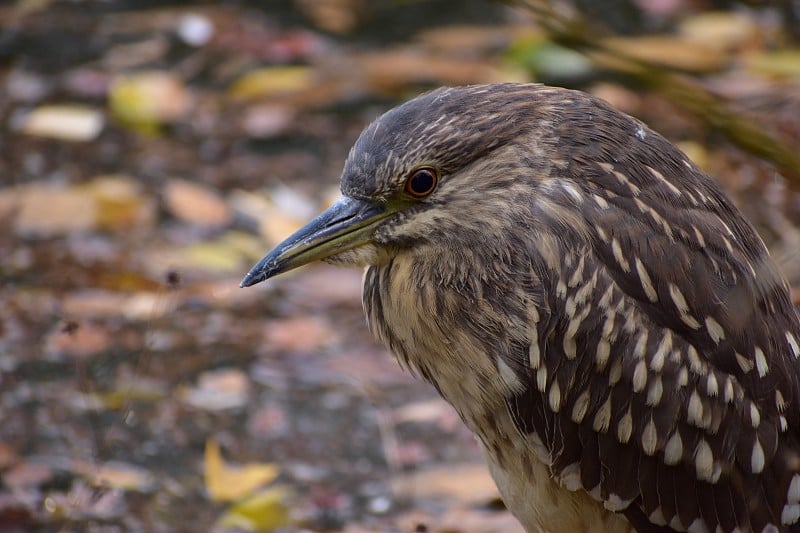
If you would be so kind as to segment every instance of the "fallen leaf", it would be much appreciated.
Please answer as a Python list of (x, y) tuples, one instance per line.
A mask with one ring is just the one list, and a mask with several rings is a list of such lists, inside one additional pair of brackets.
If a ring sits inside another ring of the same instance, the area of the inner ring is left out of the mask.
[(94, 199), (84, 191), (74, 187), (62, 188), (36, 184), (0, 190), (0, 204), (3, 212), (14, 213), (14, 227), (16, 234), (24, 236), (47, 237), (67, 234), (73, 232), (89, 230), (93, 227), (96, 219)]
[(778, 78), (789, 78), (800, 79), (800, 50), (780, 50), (752, 55), (745, 60), (745, 64), (750, 71), (759, 73)]
[(189, 389), (182, 389), (181, 395), (184, 402), (196, 408), (213, 411), (217, 411), (244, 407), (247, 402), (249, 394), (250, 382), (249, 377), (241, 370), (229, 368), (224, 368), (202, 373), (199, 377), (197, 386)]
[(8, 444), (6, 442), (0, 441), (0, 471), (3, 471), (7, 469), (11, 466), (19, 461), (19, 457), (16, 451)]
[(174, 216), (179, 219), (192, 224), (215, 227), (224, 226), (231, 222), (232, 216), (228, 207), (222, 198), (211, 189), (202, 185), (187, 180), (177, 179), (171, 179), (164, 188), (164, 200), (166, 209)]
[(95, 178), (83, 187), (95, 201), (95, 215), (94, 226), (100, 229), (114, 231), (126, 231), (133, 227), (140, 231), (144, 229), (151, 228), (155, 225), (157, 214), (155, 201), (143, 193), (138, 183), (131, 178), (123, 175), (106, 175)]
[(46, 464), (24, 461), (18, 463), (3, 473), (2, 477), (4, 486), (12, 490), (22, 490), (39, 487), (44, 484), (52, 480), (55, 475), (53, 468)]
[(415, 499), (443, 499), (450, 501), (485, 504), (498, 498), (499, 494), (495, 484), (491, 477), (485, 464), (479, 463), (469, 463), (459, 465), (453, 464), (431, 468), (421, 471), (406, 474), (396, 477), (391, 483), (396, 494)]
[(102, 111), (82, 105), (48, 105), (36, 108), (23, 118), (20, 128), (23, 133), (34, 136), (53, 138), (66, 141), (89, 141), (94, 139), (100, 134), (105, 122)]
[(754, 17), (749, 16), (742, 12), (726, 11), (708, 11), (691, 15), (682, 20), (678, 27), (678, 33), (683, 39), (717, 50), (726, 50), (738, 47), (757, 37), (758, 29)]
[(294, 352), (312, 352), (317, 351), (324, 346), (333, 343), (337, 338), (337, 334), (326, 320), (317, 317), (305, 316), (272, 321), (266, 325), (265, 342), (270, 344), (274, 348)]
[(225, 464), (218, 444), (212, 440), (207, 440), (205, 450), (205, 487), (211, 499), (218, 502), (236, 501), (248, 496), (257, 489), (275, 480), (279, 474), (279, 470), (274, 464), (250, 463), (239, 466), (230, 466)]
[(240, 267), (240, 255), (231, 253), (231, 249), (228, 243), (221, 241), (214, 241), (195, 244), (184, 249), (186, 264), (194, 267), (198, 267), (209, 271), (228, 272), (236, 270)]
[(228, 92), (233, 98), (246, 99), (251, 99), (286, 95), (307, 89), (313, 84), (312, 68), (304, 66), (287, 66), (283, 67), (270, 67), (253, 70), (245, 74), (234, 82)]
[(426, 401), (408, 403), (394, 410), (392, 420), (396, 423), (427, 423), (434, 422), (446, 416), (449, 416), (453, 411), (452, 407), (443, 400), (439, 399), (433, 399)]
[(152, 473), (140, 467), (130, 464), (117, 461), (109, 461), (98, 468), (94, 468), (88, 472), (88, 477), (93, 485), (101, 487), (109, 487), (126, 491), (148, 492), (154, 489), (155, 485), (155, 480)]
[(218, 527), (257, 532), (267, 532), (286, 527), (290, 524), (290, 518), (286, 502), (287, 494), (285, 490), (278, 488), (271, 488), (259, 492), (232, 506), (217, 520)]
[(109, 94), (109, 105), (112, 112), (123, 123), (146, 132), (151, 132), (161, 123), (174, 121), (182, 117), (188, 111), (191, 101), (190, 94), (181, 80), (174, 74), (162, 71), (145, 71), (118, 76), (112, 81)]
[(51, 331), (45, 339), (45, 345), (44, 352), (48, 357), (56, 359), (63, 357), (87, 357), (107, 350), (111, 343), (112, 337), (107, 327), (103, 325), (85, 321), (80, 323), (76, 327), (68, 329), (61, 325)]
[(697, 73), (704, 73), (716, 71), (722, 69), (729, 61), (728, 56), (720, 51), (710, 47), (668, 35), (649, 35), (630, 37), (612, 37), (604, 39), (601, 44), (605, 48), (623, 57), (680, 70)]

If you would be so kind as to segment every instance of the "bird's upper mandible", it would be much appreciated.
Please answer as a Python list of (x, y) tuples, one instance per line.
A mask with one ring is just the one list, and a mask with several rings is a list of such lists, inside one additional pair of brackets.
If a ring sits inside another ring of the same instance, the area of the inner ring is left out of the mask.
[(759, 531), (797, 528), (800, 515), (800, 325), (786, 285), (756, 232), (714, 182), (669, 142), (639, 122), (582, 93), (536, 85), (505, 84), (439, 89), (386, 113), (365, 130), (348, 157), (342, 180), (343, 203), (318, 228), (311, 224), (250, 272), (245, 285), (311, 260), (322, 259), (368, 266), (363, 301), (371, 329), (405, 364), (434, 384), (482, 441), (505, 502), (529, 530), (579, 530), (594, 519), (610, 528), (621, 527), (616, 512), (641, 532), (659, 527), (695, 531)]

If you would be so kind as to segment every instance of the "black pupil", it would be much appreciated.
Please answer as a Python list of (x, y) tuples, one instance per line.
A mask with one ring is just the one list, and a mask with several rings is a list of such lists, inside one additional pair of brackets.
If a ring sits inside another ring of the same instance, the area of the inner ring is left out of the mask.
[(430, 191), (434, 185), (434, 177), (432, 173), (428, 171), (420, 171), (415, 173), (410, 182), (410, 191), (417, 194), (424, 194)]

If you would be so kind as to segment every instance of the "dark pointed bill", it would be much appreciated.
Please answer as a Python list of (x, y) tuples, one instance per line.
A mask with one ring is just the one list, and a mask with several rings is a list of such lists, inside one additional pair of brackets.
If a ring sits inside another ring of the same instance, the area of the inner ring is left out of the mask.
[(369, 242), (372, 237), (375, 225), (390, 214), (385, 205), (344, 197), (339, 201), (278, 245), (256, 264), (242, 280), (240, 287), (248, 287), (282, 273), (314, 261), (320, 260)]

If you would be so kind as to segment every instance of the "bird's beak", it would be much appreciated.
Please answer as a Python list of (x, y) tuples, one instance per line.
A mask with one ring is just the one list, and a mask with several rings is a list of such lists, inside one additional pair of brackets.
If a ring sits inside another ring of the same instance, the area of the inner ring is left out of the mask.
[(378, 222), (389, 216), (390, 212), (385, 205), (344, 197), (332, 206), (274, 248), (251, 269), (241, 282), (240, 287), (248, 287), (268, 279), (274, 276), (314, 261), (320, 260), (370, 242)]

